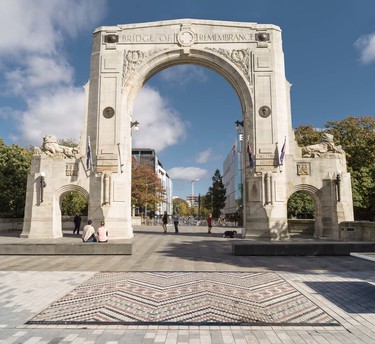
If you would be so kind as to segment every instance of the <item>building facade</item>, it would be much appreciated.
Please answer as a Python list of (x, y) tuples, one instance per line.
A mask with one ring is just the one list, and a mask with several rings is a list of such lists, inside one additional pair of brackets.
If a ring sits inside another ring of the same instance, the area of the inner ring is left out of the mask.
[[(146, 148), (132, 148), (132, 155), (135, 159), (136, 163), (139, 164), (150, 167), (155, 173), (161, 181), (162, 186), (165, 190), (166, 194), (165, 197), (165, 201), (159, 204), (158, 205), (154, 215), (162, 215), (166, 210), (168, 214), (172, 213), (172, 195), (173, 185), (172, 181), (157, 156), (154, 149)], [(146, 210), (134, 209), (134, 214), (137, 215), (145, 211), (148, 215), (152, 215)]]
[(243, 169), (242, 162), (243, 140), (243, 134), (239, 132), (235, 143), (232, 147), (223, 164), (223, 183), (226, 190), (226, 203), (223, 211), (226, 221), (237, 222), (242, 225), (243, 213), (243, 192), (242, 169)]

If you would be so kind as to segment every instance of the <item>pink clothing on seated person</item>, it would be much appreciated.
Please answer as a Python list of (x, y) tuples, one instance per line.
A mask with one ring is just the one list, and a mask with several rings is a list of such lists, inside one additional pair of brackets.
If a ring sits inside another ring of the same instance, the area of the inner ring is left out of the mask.
[(98, 242), (107, 242), (108, 240), (108, 232), (106, 228), (103, 225), (99, 227), (97, 231), (98, 238)]

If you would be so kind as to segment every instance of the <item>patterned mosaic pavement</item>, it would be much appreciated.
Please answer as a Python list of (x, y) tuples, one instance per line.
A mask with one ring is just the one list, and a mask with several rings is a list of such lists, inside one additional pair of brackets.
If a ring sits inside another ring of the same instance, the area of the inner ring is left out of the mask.
[(98, 273), (32, 318), (27, 324), (178, 324), (241, 325), (245, 324), (260, 325), (339, 325), (339, 323), (277, 274), (272, 272), (116, 272)]

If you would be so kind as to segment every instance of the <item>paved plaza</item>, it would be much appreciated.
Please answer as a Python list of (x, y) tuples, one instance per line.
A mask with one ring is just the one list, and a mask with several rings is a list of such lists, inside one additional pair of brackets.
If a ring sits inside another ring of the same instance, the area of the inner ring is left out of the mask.
[[(231, 250), (232, 239), (222, 239), (223, 228), (215, 227), (212, 234), (208, 234), (205, 227), (180, 226), (180, 234), (175, 234), (171, 226), (165, 235), (160, 227), (136, 227), (133, 242), (133, 254), (129, 256), (24, 256), (2, 255), (0, 275), (0, 343), (234, 343), (375, 343), (375, 261), (372, 254), (330, 257), (320, 256), (303, 257), (285, 256), (233, 256)], [(22, 240), (8, 235), (1, 235), (0, 242), (11, 242)], [(61, 241), (79, 241), (79, 237), (67, 233)]]

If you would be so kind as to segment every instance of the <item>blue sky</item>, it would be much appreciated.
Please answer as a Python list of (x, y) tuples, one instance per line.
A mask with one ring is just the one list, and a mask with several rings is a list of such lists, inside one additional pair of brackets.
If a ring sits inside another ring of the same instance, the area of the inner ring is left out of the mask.
[[(96, 27), (184, 18), (253, 22), (278, 25), (282, 30), (287, 80), (291, 83), (292, 122), (294, 127), (304, 124), (322, 128), (327, 121), (340, 120), (348, 116), (375, 115), (375, 0), (328, 0), (305, 1), (301, 0), (234, 0), (230, 1), (208, 0), (136, 0), (0, 0), (0, 136), (7, 144), (40, 145), (45, 134), (52, 133), (59, 138), (79, 138), (83, 123), (83, 86), (88, 80), (92, 38), (92, 33)], [(134, 117), (141, 122), (140, 130), (134, 134), (134, 145), (155, 148), (161, 161), (174, 180), (174, 194), (183, 197), (191, 193), (191, 179), (199, 178), (195, 185), (195, 193), (206, 194), (216, 167), (222, 172), (222, 163), (235, 140), (234, 120), (241, 119), (240, 105), (237, 96), (229, 84), (218, 74), (200, 66), (180, 66), (165, 70), (149, 80), (138, 96)], [(155, 135), (149, 130), (157, 131), (160, 126), (160, 135)]]

